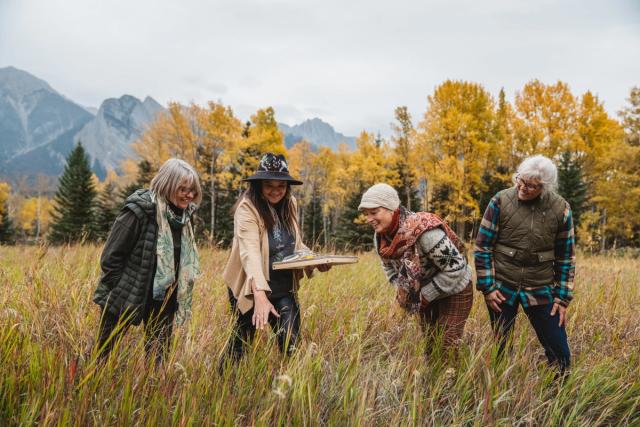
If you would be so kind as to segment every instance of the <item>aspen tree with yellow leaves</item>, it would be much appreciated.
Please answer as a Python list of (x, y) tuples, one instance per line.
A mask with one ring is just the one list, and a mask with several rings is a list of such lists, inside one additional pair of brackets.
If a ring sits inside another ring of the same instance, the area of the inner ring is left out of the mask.
[(362, 131), (356, 140), (356, 151), (351, 155), (348, 170), (348, 174), (343, 178), (350, 180), (352, 186), (355, 177), (358, 186), (365, 188), (379, 182), (385, 182), (391, 185), (397, 186), (400, 182), (397, 171), (393, 170), (392, 165), (393, 160), (391, 157), (392, 151), (389, 144), (370, 133)]
[(276, 154), (285, 154), (284, 135), (279, 129), (275, 117), (275, 111), (271, 106), (264, 109), (259, 109), (255, 114), (251, 116), (250, 126), (246, 129), (246, 137), (242, 139), (238, 158), (241, 176), (246, 177), (250, 176), (257, 168), (260, 159), (263, 154), (269, 152)]
[(0, 182), (0, 244), (13, 244), (15, 241), (15, 229), (9, 213), (9, 207), (8, 203), (11, 193), (11, 186), (5, 182)]
[(559, 154), (574, 143), (577, 137), (576, 133), (577, 103), (567, 84), (563, 82), (558, 82), (552, 85), (547, 85), (537, 80), (533, 80), (525, 85), (522, 90), (516, 93), (515, 103), (518, 127), (516, 131), (518, 147), (522, 157), (538, 154), (542, 154), (551, 158)]
[(399, 182), (399, 194), (402, 204), (410, 210), (419, 208), (417, 196), (417, 171), (416, 162), (414, 156), (414, 151), (416, 144), (416, 131), (412, 122), (411, 116), (406, 106), (400, 106), (395, 109), (394, 113), (396, 122), (392, 123), (392, 129), (394, 133), (392, 137), (392, 142), (394, 143), (393, 152), (395, 157), (394, 166), (398, 176)]
[(509, 171), (514, 171), (523, 158), (521, 152), (519, 152), (516, 139), (516, 129), (520, 126), (513, 107), (506, 99), (505, 89), (501, 89), (499, 93), (495, 117), (495, 143), (491, 148), (487, 165), (488, 169), (494, 166), (502, 170), (500, 178), (506, 185), (510, 180)]
[(428, 160), (431, 164), (431, 173), (428, 177), (432, 183), (433, 188), (429, 204), (436, 213), (455, 223), (457, 232), (462, 236), (465, 230), (465, 224), (480, 217), (478, 198), (484, 189), (483, 174), (487, 157), (493, 144), (495, 144), (494, 125), (495, 115), (493, 98), (480, 84), (470, 82), (449, 80), (436, 88), (433, 95), (428, 97), (428, 106), (423, 118), (419, 125), (418, 139), (421, 151), (428, 154)]
[[(295, 194), (298, 204), (298, 216), (300, 220), (300, 227), (303, 235), (307, 235), (306, 225), (307, 225), (306, 219), (310, 208), (314, 208), (320, 202), (316, 196), (320, 182), (321, 177), (316, 165), (316, 156), (311, 145), (308, 141), (302, 140), (293, 145), (288, 151), (287, 157), (289, 164), (289, 170), (291, 174), (304, 182), (304, 185), (295, 189)], [(312, 230), (311, 241), (315, 240), (315, 230)], [(312, 217), (311, 227), (313, 228), (315, 224), (313, 221), (314, 217), (312, 212), (311, 219)]]
[(139, 140), (133, 144), (134, 151), (143, 159), (149, 162), (155, 171), (167, 160), (172, 157), (178, 157), (194, 165), (197, 154), (197, 139), (192, 126), (193, 121), (189, 114), (189, 109), (176, 102), (170, 102), (166, 112), (158, 115), (157, 119), (148, 127)]
[(634, 93), (638, 97), (637, 88), (632, 88), (628, 100), (629, 105), (621, 111), (622, 124), (608, 116), (601, 103), (586, 97), (583, 102), (586, 117), (582, 120), (581, 133), (587, 155), (588, 164), (593, 164), (593, 171), (589, 173), (593, 180), (591, 201), (598, 209), (599, 217), (597, 226), (593, 227), (601, 237), (600, 249), (633, 243), (640, 244), (640, 146), (634, 144), (640, 132), (640, 126), (634, 130), (634, 110), (637, 118), (640, 104), (640, 99), (636, 99), (634, 104)]
[(521, 153), (519, 153), (516, 141), (516, 130), (518, 118), (516, 116), (512, 105), (507, 101), (504, 89), (501, 89), (498, 96), (497, 106), (495, 111), (494, 132), (495, 143), (490, 145), (484, 167), (483, 180), (485, 187), (479, 197), (479, 212), (483, 213), (492, 197), (499, 191), (512, 185), (511, 177), (513, 173), (522, 159)]
[(47, 232), (51, 219), (51, 215), (53, 208), (51, 200), (45, 197), (29, 197), (24, 200), (16, 214), (18, 225), (27, 235), (32, 235), (37, 239), (39, 235)]
[(628, 178), (629, 186), (629, 197), (636, 202), (632, 204), (630, 213), (634, 219), (632, 227), (633, 241), (636, 245), (640, 245), (640, 87), (633, 87), (630, 91), (626, 106), (619, 113), (621, 120), (621, 124), (624, 130), (625, 152), (625, 162), (626, 170), (625, 174)]
[(11, 186), (6, 182), (1, 182), (0, 180), (0, 214), (4, 213), (6, 209), (7, 210), (8, 210), (7, 203), (9, 199), (11, 192)]
[(623, 128), (625, 129), (625, 141), (631, 146), (637, 147), (640, 146), (640, 86), (631, 88), (629, 96), (627, 100), (628, 105), (623, 108), (618, 114), (621, 119)]
[[(167, 112), (156, 120), (136, 143), (136, 150), (151, 172), (168, 157), (177, 156), (193, 163), (203, 180), (206, 195), (199, 214), (206, 224), (210, 241), (227, 244), (232, 236), (232, 217), (227, 210), (245, 187), (241, 180), (254, 172), (261, 156), (267, 152), (287, 154), (291, 172), (305, 182), (304, 186), (293, 189), (298, 201), (301, 228), (307, 240), (322, 245), (361, 248), (370, 236), (357, 209), (357, 200), (367, 187), (378, 182), (386, 182), (396, 187), (404, 205), (411, 209), (433, 211), (452, 223), (460, 235), (470, 238), (489, 199), (498, 191), (512, 185), (512, 175), (520, 162), (528, 155), (543, 154), (564, 165), (563, 179), (579, 175), (587, 189), (584, 217), (586, 222), (580, 233), (589, 237), (580, 241), (597, 242), (601, 249), (638, 240), (637, 220), (625, 221), (624, 214), (640, 210), (632, 196), (637, 193), (637, 134), (640, 99), (640, 89), (632, 89), (629, 107), (620, 112), (622, 124), (608, 115), (602, 102), (589, 91), (577, 97), (563, 81), (549, 84), (533, 79), (516, 92), (513, 105), (501, 89), (496, 101), (482, 85), (472, 82), (448, 80), (437, 86), (427, 98), (426, 110), (416, 128), (407, 107), (399, 106), (393, 112), (392, 134), (389, 142), (371, 132), (362, 131), (356, 140), (355, 150), (343, 146), (335, 150), (301, 141), (287, 150), (272, 107), (260, 109), (243, 125), (228, 106), (212, 102), (205, 107), (171, 103)], [(126, 175), (132, 180), (136, 162), (127, 162)], [(562, 188), (573, 185), (567, 180)]]
[(190, 109), (191, 114), (195, 119), (198, 145), (197, 149), (198, 155), (198, 162), (195, 166), (200, 172), (200, 176), (205, 188), (208, 188), (209, 220), (209, 242), (213, 241), (216, 231), (217, 187), (224, 185), (224, 179), (219, 179), (225, 165), (230, 165), (236, 155), (240, 142), (242, 130), (242, 124), (234, 115), (231, 108), (215, 102), (209, 102), (207, 109), (192, 105)]

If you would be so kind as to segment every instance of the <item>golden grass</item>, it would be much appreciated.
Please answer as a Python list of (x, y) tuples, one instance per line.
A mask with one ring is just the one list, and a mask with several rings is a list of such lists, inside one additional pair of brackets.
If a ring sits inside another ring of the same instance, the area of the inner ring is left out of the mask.
[(312, 425), (640, 425), (640, 259), (579, 256), (576, 281), (577, 295), (569, 310), (568, 333), (573, 356), (573, 370), (563, 385), (555, 384), (553, 374), (542, 362), (542, 352), (524, 316), (519, 319), (511, 358), (495, 367), (490, 364), (493, 349), (486, 310), (477, 292), (459, 361), (455, 365), (436, 347), (425, 357), (427, 346), (414, 319), (403, 314), (393, 303), (393, 290), (387, 285), (375, 256), (366, 253), (356, 265), (335, 268), (303, 284), (299, 297), (302, 310), (302, 339), (295, 357), (283, 361), (269, 333), (262, 333), (239, 366), (220, 376), (215, 368), (230, 332), (230, 317), (225, 289), (219, 275), (227, 253), (205, 249), (201, 252), (204, 270), (194, 295), (193, 319), (188, 326), (177, 330), (169, 358), (161, 368), (148, 365), (142, 347), (141, 328), (132, 328), (105, 367), (97, 369), (92, 352), (100, 310), (90, 300), (99, 276), (100, 247), (0, 247), (0, 425)]

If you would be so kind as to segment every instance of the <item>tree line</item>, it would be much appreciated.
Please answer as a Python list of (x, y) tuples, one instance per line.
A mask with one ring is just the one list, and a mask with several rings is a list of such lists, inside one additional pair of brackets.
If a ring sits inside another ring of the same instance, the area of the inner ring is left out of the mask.
[[(590, 251), (640, 244), (640, 88), (631, 89), (626, 107), (614, 118), (605, 110), (603, 102), (591, 92), (575, 96), (566, 83), (545, 84), (535, 79), (516, 92), (513, 103), (508, 101), (502, 89), (496, 99), (479, 83), (448, 80), (437, 86), (427, 99), (427, 108), (416, 122), (406, 106), (395, 108), (390, 139), (363, 130), (357, 138), (355, 150), (343, 145), (335, 151), (300, 141), (287, 150), (272, 107), (259, 110), (244, 124), (228, 106), (212, 101), (205, 106), (170, 103), (167, 112), (159, 116), (133, 145), (139, 159), (125, 161), (118, 176), (112, 171), (103, 183), (92, 177), (81, 145), (71, 153), (53, 200), (48, 238), (53, 242), (104, 239), (124, 197), (134, 189), (147, 186), (156, 169), (169, 157), (180, 157), (196, 167), (203, 182), (204, 199), (198, 214), (197, 229), (203, 241), (226, 247), (232, 239), (233, 220), (229, 210), (244, 188), (241, 180), (254, 172), (264, 151), (286, 154), (292, 174), (306, 183), (294, 191), (299, 203), (300, 225), (306, 241), (317, 246), (331, 246), (348, 251), (371, 248), (371, 231), (356, 210), (363, 190), (379, 181), (396, 186), (404, 205), (413, 210), (429, 210), (447, 219), (461, 236), (472, 239), (486, 204), (496, 192), (511, 185), (511, 176), (522, 159), (533, 154), (543, 154), (557, 161), (560, 178), (559, 191), (573, 206), (579, 245)], [(3, 207), (0, 239), (11, 220), (7, 213), (7, 188), (0, 185), (0, 203)]]

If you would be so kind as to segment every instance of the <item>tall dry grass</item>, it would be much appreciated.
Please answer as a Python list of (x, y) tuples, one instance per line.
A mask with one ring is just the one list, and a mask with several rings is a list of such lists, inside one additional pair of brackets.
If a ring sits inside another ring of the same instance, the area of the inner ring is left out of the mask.
[(577, 295), (569, 310), (568, 334), (574, 358), (571, 374), (562, 385), (555, 382), (553, 373), (545, 366), (541, 350), (524, 316), (519, 317), (511, 358), (498, 364), (492, 363), (493, 348), (486, 310), (477, 294), (466, 329), (465, 344), (456, 363), (446, 356), (437, 344), (425, 342), (414, 319), (403, 314), (393, 303), (393, 290), (387, 285), (374, 255), (364, 254), (357, 265), (335, 268), (303, 284), (299, 297), (302, 309), (302, 337), (298, 352), (290, 360), (282, 360), (270, 333), (261, 333), (239, 367), (218, 375), (216, 366), (230, 332), (231, 317), (220, 273), (227, 253), (202, 249), (204, 273), (194, 293), (193, 319), (187, 327), (178, 329), (167, 362), (161, 366), (152, 366), (145, 360), (140, 327), (131, 329), (104, 368), (96, 366), (92, 350), (99, 318), (98, 309), (90, 300), (99, 276), (99, 247), (75, 247), (56, 248), (0, 247), (0, 424), (5, 425), (488, 425), (640, 425), (640, 259), (580, 256), (576, 279)]

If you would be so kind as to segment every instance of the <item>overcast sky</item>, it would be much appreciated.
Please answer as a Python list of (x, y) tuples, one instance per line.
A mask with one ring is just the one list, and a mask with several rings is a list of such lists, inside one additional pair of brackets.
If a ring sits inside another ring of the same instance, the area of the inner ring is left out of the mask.
[(407, 105), (417, 123), (426, 109), (428, 95), (445, 79), (463, 79), (482, 83), (495, 97), (502, 86), (510, 97), (528, 81), (537, 78), (548, 84), (563, 79), (577, 95), (588, 89), (600, 96), (610, 113), (621, 109), (632, 85), (640, 85), (640, 0), (571, 0), (567, 1), (521, 0), (310, 1), (118, 0), (0, 0), (0, 67), (11, 65), (43, 78), (56, 90), (82, 105), (98, 107), (105, 98), (131, 94), (140, 98), (150, 95), (163, 104), (171, 101), (204, 103), (212, 99), (231, 105), (239, 117), (246, 119), (259, 107), (274, 106), (278, 120), (291, 125), (318, 116), (346, 135), (355, 135), (363, 129), (388, 135), (395, 106)]

